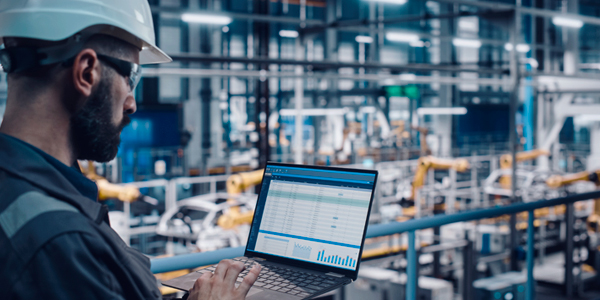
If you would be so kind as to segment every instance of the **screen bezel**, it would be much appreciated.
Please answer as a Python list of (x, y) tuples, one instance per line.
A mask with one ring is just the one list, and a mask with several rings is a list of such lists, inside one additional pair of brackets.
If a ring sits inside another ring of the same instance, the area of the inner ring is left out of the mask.
[[(257, 200), (257, 206), (260, 199), (260, 195), (262, 192), (262, 185), (267, 167), (275, 166), (313, 169), (360, 173), (375, 175), (368, 211), (363, 230), (357, 263), (355, 270), (341, 268), (323, 265), (302, 260), (298, 260), (254, 251), (248, 249), (248, 242), (246, 245), (244, 255), (248, 257), (259, 257), (271, 261), (297, 267), (305, 268), (318, 271), (339, 273), (356, 281), (358, 276), (358, 272), (364, 247), (365, 237), (372, 207), (377, 182), (378, 174), (378, 170), (371, 170), (344, 168), (323, 166), (302, 165), (270, 162), (268, 162), (263, 171), (263, 178), (259, 187), (259, 196)], [(249, 237), (255, 229), (254, 226), (254, 222), (251, 222)], [(256, 215), (256, 210), (255, 208), (253, 219)], [(257, 226), (261, 226), (259, 222)]]

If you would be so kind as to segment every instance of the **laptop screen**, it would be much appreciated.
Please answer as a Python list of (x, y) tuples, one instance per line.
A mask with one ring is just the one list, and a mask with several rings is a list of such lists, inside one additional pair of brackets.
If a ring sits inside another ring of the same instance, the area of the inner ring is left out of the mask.
[(356, 270), (375, 183), (377, 174), (351, 170), (267, 164), (247, 246), (247, 250), (255, 252), (349, 270)]

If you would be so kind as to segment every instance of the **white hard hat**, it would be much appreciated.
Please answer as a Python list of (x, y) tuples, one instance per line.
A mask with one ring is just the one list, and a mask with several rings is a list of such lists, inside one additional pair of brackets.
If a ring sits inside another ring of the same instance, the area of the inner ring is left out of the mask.
[(169, 62), (173, 60), (155, 45), (155, 38), (151, 12), (147, 0), (0, 0), (0, 38), (7, 37), (14, 37), (53, 41), (64, 40), (80, 32), (89, 32), (110, 35), (130, 43), (141, 49), (140, 56), (140, 64), (148, 64)]

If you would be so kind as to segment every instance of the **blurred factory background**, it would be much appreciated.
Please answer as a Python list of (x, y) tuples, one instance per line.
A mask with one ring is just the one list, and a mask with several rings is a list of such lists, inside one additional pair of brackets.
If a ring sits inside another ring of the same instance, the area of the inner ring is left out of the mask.
[[(407, 232), (367, 238), (358, 281), (321, 298), (325, 299), (405, 299), (407, 283), (416, 284), (417, 299), (594, 299), (600, 297), (599, 202), (581, 195), (598, 189), (600, 168), (600, 0), (149, 0), (153, 12), (158, 45), (174, 59), (173, 63), (143, 68), (143, 79), (135, 91), (138, 109), (122, 136), (122, 143), (116, 160), (105, 164), (79, 162), (84, 170), (100, 186), (100, 199), (110, 206), (111, 224), (127, 243), (153, 258), (236, 249), (245, 245), (259, 184), (266, 161), (376, 169), (380, 174), (369, 226), (412, 222), (443, 216), (457, 216), (442, 226), (416, 227), (416, 245), (410, 245)], [(525, 203), (537, 204), (509, 214), (476, 215), (468, 213), (505, 208)], [(159, 280), (181, 276), (200, 264), (182, 270), (172, 269), (156, 274)], [(0, 122), (6, 100), (6, 79), (3, 73), (0, 82)], [(163, 286), (164, 295), (176, 295), (176, 291)], [(407, 257), (416, 246), (416, 257)], [(418, 278), (409, 278), (411, 267)], [(546, 199), (560, 199), (546, 206)], [(204, 265), (215, 263), (207, 258)]]

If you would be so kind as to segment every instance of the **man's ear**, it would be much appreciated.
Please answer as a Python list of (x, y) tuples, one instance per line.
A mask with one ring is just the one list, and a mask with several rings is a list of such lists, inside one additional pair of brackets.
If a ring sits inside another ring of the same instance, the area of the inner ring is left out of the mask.
[(82, 96), (86, 98), (92, 94), (93, 89), (100, 81), (100, 63), (96, 53), (94, 50), (88, 48), (81, 51), (74, 59), (72, 71), (73, 84), (76, 91)]

